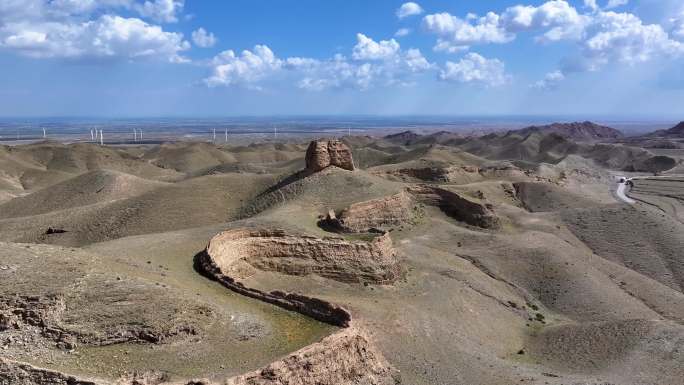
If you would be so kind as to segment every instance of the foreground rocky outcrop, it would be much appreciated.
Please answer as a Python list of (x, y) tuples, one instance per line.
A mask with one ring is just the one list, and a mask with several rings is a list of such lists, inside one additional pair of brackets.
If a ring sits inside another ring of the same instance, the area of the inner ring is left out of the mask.
[(474, 226), (490, 229), (495, 229), (501, 226), (500, 220), (495, 214), (491, 205), (480, 202), (465, 196), (446, 189), (430, 185), (416, 185), (408, 188), (407, 191), (413, 195), (417, 200), (425, 204), (438, 207), (448, 215), (458, 220)]
[(392, 368), (378, 350), (369, 341), (368, 337), (357, 328), (351, 327), (325, 338), (321, 342), (313, 344), (263, 368), (228, 380), (226, 385), (336, 385), (340, 384), (387, 385), (398, 383), (397, 371)]
[(306, 164), (306, 170), (313, 172), (318, 172), (330, 166), (336, 166), (343, 169), (350, 170), (354, 170), (354, 164), (351, 149), (341, 140), (324, 140), (312, 141), (307, 149), (305, 158)]
[(357, 241), (347, 241), (340, 238), (320, 238), (291, 235), (282, 230), (260, 229), (243, 229), (227, 230), (213, 237), (206, 251), (222, 273), (236, 279), (248, 277), (257, 270), (273, 271), (289, 275), (302, 275), (317, 274), (324, 277), (343, 282), (366, 282), (382, 284), (394, 282), (400, 275), (400, 268), (388, 234), (381, 235), (369, 242)]
[[(38, 355), (53, 349), (69, 351), (82, 347), (103, 346), (123, 343), (160, 344), (190, 340), (204, 334), (208, 325), (217, 320), (220, 315), (177, 290), (164, 287), (149, 281), (103, 268), (104, 264), (98, 256), (84, 251), (44, 245), (26, 245), (0, 242), (0, 283), (0, 355), (8, 359), (25, 357), (27, 350)], [(155, 303), (154, 312), (149, 312), (149, 303)]]
[[(285, 274), (302, 274), (315, 273), (344, 281), (357, 282), (372, 280), (379, 282), (393, 281), (400, 273), (388, 234), (382, 235), (369, 242), (350, 242), (334, 238), (318, 238), (290, 235), (281, 230), (237, 229), (223, 232), (213, 238), (205, 251), (196, 256), (195, 267), (199, 272), (238, 293), (286, 308), (343, 328), (334, 334), (274, 362), (261, 369), (214, 383), (208, 380), (177, 381), (169, 382), (169, 378), (162, 372), (129, 373), (116, 380), (84, 379), (54, 370), (40, 368), (26, 363), (0, 358), (0, 385), (18, 384), (23, 385), (53, 384), (60, 385), (159, 385), (163, 384), (210, 385), (216, 384), (247, 385), (273, 384), (304, 385), (388, 385), (400, 383), (398, 374), (359, 326), (352, 323), (351, 313), (331, 302), (299, 294), (276, 291), (267, 292), (247, 287), (237, 280), (246, 272), (245, 267), (281, 272)], [(36, 311), (4, 312), (1, 318), (3, 328), (14, 328), (23, 323), (41, 324), (61, 302), (57, 299), (51, 302), (37, 301), (40, 305), (31, 307)], [(14, 308), (23, 309), (28, 307), (18, 304), (13, 302)]]
[(342, 211), (338, 216), (333, 212), (329, 213), (323, 224), (335, 231), (353, 233), (362, 233), (382, 231), (386, 231), (396, 227), (412, 223), (417, 215), (418, 208), (411, 195), (404, 191), (397, 194), (386, 197), (353, 204), (348, 208)]
[(218, 382), (206, 380), (177, 381), (171, 382), (164, 376), (157, 373), (130, 373), (114, 381), (80, 378), (57, 371), (41, 368), (28, 364), (4, 359), (0, 357), (0, 385), (183, 385), (364, 385), (394, 385), (400, 383), (399, 372), (391, 366), (362, 330), (357, 327), (349, 327), (329, 336), (318, 342), (301, 349), (260, 369)]

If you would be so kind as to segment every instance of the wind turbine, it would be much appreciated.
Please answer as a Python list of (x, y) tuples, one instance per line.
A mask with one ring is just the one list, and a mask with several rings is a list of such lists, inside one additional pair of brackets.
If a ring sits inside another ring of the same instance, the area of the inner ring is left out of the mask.
[(46, 136), (46, 129), (44, 128), (42, 128), (43, 132), (43, 137), (45, 140)]
[(102, 147), (103, 143), (103, 131), (102, 129), (98, 130), (100, 131), (100, 144)]

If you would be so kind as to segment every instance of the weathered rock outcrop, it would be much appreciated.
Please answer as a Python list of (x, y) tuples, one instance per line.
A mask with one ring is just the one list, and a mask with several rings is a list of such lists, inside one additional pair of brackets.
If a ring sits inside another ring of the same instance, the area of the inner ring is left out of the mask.
[(338, 140), (320, 140), (311, 142), (306, 152), (306, 169), (312, 172), (318, 172), (330, 166), (336, 166), (348, 170), (354, 170), (354, 166), (351, 149), (346, 144)]
[(484, 228), (500, 228), (500, 219), (494, 214), (490, 205), (484, 204), (464, 196), (448, 190), (434, 186), (426, 185), (416, 185), (408, 188), (408, 191), (416, 197), (416, 199), (428, 205), (437, 206), (448, 215), (453, 217), (468, 224)]
[(379, 351), (371, 344), (366, 336), (354, 326), (325, 338), (321, 342), (310, 345), (279, 361), (274, 362), (266, 367), (228, 380), (226, 385), (344, 385), (348, 384), (375, 385), (392, 385), (396, 383), (393, 376), (396, 372), (387, 362)]
[(328, 214), (325, 224), (336, 231), (354, 233), (360, 233), (378, 231), (378, 230), (385, 231), (403, 225), (412, 223), (416, 216), (418, 208), (411, 195), (404, 191), (397, 194), (386, 197), (353, 204), (348, 208), (344, 210), (337, 216), (332, 213)]
[(54, 342), (58, 349), (70, 350), (81, 344), (95, 346), (109, 345), (123, 342), (162, 343), (175, 337), (181, 338), (196, 334), (197, 331), (193, 325), (180, 318), (174, 319), (175, 323), (161, 326), (155, 325), (146, 325), (140, 321), (131, 323), (127, 328), (119, 327), (108, 327), (103, 330), (93, 327), (89, 329), (63, 321), (66, 315), (73, 317), (74, 311), (67, 312), (67, 302), (62, 294), (33, 295), (29, 296), (9, 295), (0, 293), (0, 332), (10, 330), (17, 338), (32, 339), (40, 337)]
[(282, 230), (254, 229), (236, 229), (222, 232), (214, 237), (206, 250), (222, 273), (236, 279), (244, 278), (253, 273), (254, 269), (277, 272), (290, 275), (302, 275), (317, 274), (324, 277), (344, 282), (392, 283), (400, 276), (400, 268), (392, 246), (392, 241), (387, 233), (375, 238), (370, 242), (357, 241), (353, 242), (337, 238), (321, 238), (291, 235)]
[(497, 228), (501, 225), (499, 218), (494, 214), (492, 206), (475, 199), (432, 185), (414, 185), (397, 194), (381, 198), (353, 204), (337, 215), (331, 210), (326, 218), (318, 223), (323, 227), (332, 231), (351, 233), (363, 233), (387, 231), (397, 227), (414, 223), (416, 218), (422, 214), (421, 204), (438, 207), (448, 215), (468, 224), (484, 228)]

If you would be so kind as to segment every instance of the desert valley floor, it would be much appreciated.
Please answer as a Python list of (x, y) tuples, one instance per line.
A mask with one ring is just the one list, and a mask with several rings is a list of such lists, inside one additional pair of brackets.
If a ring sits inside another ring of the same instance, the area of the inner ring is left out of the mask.
[[(684, 144), (676, 128), (653, 137), (623, 138), (604, 127), (588, 123), (555, 125), (473, 137), (444, 132), (420, 135), (408, 132), (380, 137), (351, 136), (338, 139), (260, 143), (244, 146), (191, 142), (123, 146), (49, 142), (0, 147), (0, 384), (462, 384), (473, 385), (548, 384), (684, 384)], [(632, 178), (626, 183), (630, 204), (616, 194), (619, 178)]]

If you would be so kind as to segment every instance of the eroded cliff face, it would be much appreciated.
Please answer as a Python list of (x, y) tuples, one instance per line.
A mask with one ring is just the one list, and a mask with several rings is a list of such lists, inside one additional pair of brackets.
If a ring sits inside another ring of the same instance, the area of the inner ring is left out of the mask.
[(263, 368), (228, 380), (225, 385), (368, 385), (392, 385), (398, 383), (397, 371), (393, 369), (359, 328), (351, 327), (325, 338), (321, 342), (311, 345), (292, 354)]
[(382, 284), (394, 282), (400, 275), (401, 271), (392, 245), (392, 241), (388, 234), (380, 235), (369, 242), (355, 241), (348, 241), (338, 238), (320, 238), (290, 235), (281, 230), (259, 229), (235, 229), (220, 233), (211, 240), (207, 251), (222, 273), (239, 280), (253, 274), (254, 269), (277, 272), (289, 275), (304, 275), (315, 274), (342, 282), (366, 282)]
[(404, 191), (397, 194), (381, 198), (353, 204), (348, 208), (344, 210), (337, 217), (333, 213), (328, 215), (326, 219), (326, 225), (336, 231), (352, 233), (362, 233), (378, 231), (385, 231), (405, 225), (411, 224), (419, 214), (419, 209), (411, 195)]
[(473, 226), (490, 229), (500, 228), (500, 220), (495, 214), (491, 205), (452, 191), (432, 185), (414, 185), (397, 194), (381, 198), (353, 204), (338, 215), (331, 211), (324, 220), (320, 222), (322, 227), (338, 232), (349, 233), (364, 233), (380, 231), (386, 231), (399, 227), (413, 224), (422, 213), (421, 204), (439, 207), (447, 214), (458, 220)]
[(408, 191), (418, 200), (427, 205), (437, 206), (448, 215), (458, 220), (477, 227), (495, 229), (500, 227), (500, 220), (495, 214), (491, 205), (485, 204), (462, 195), (439, 187), (428, 185), (416, 185), (408, 188)]
[(354, 166), (351, 149), (344, 143), (338, 140), (321, 140), (317, 141), (312, 141), (307, 149), (305, 158), (306, 162), (306, 169), (311, 172), (318, 172), (330, 166), (336, 166), (348, 170), (354, 170)]

